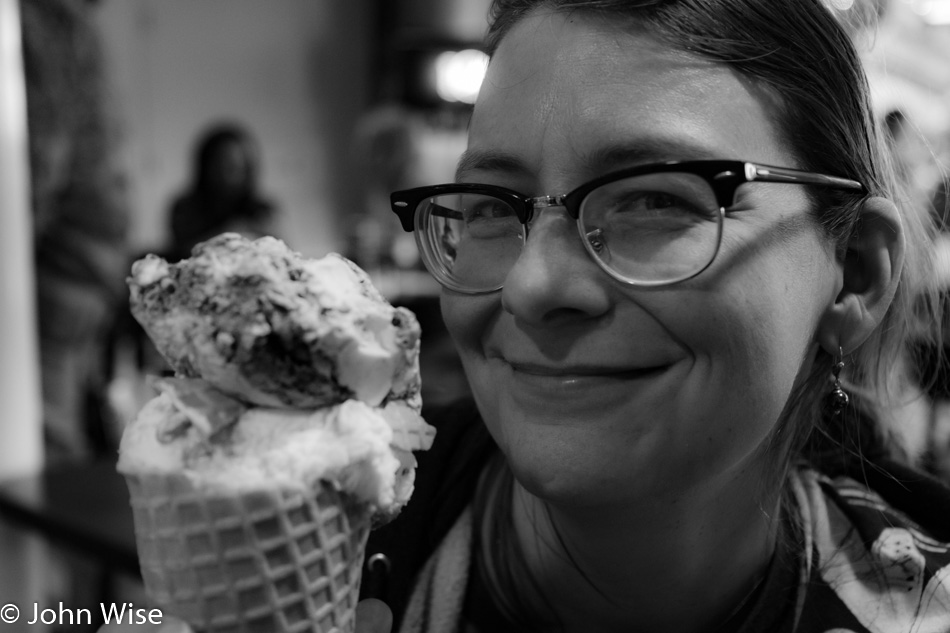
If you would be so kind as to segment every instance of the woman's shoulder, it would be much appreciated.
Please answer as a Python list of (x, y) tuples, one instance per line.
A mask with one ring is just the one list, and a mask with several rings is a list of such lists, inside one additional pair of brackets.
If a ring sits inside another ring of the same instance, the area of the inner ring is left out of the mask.
[(804, 577), (809, 579), (808, 589), (801, 607), (802, 632), (823, 631), (834, 628), (851, 631), (950, 631), (950, 488), (934, 478), (893, 462), (867, 463), (860, 471), (830, 475), (808, 468), (798, 469), (793, 477), (793, 487), (802, 518), (806, 548)]

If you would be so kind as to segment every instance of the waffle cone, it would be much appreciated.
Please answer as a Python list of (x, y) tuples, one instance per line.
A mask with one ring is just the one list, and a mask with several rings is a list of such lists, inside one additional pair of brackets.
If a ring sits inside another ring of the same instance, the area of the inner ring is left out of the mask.
[(202, 493), (183, 475), (150, 475), (126, 475), (133, 511), (141, 570), (148, 597), (163, 613), (185, 619), (197, 632), (272, 633), (276, 632), (353, 633), (365, 545), (370, 529), (369, 510), (352, 502), (328, 484), (322, 484), (313, 494), (284, 490), (257, 491), (231, 495)]

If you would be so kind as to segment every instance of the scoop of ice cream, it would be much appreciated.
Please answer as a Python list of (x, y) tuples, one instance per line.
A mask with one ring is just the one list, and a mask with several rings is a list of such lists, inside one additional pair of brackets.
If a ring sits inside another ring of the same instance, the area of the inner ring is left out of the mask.
[(276, 488), (309, 491), (316, 489), (320, 481), (329, 482), (355, 499), (372, 507), (377, 517), (392, 518), (409, 499), (413, 488), (415, 460), (410, 451), (429, 449), (435, 431), (407, 405), (395, 402), (382, 409), (356, 400), (311, 411), (268, 407), (247, 407), (201, 380), (158, 380), (160, 394), (145, 405), (136, 419), (127, 426), (120, 444), (118, 471), (127, 474), (185, 474), (197, 488), (213, 493), (236, 494)]
[(152, 254), (134, 263), (129, 281), (132, 313), (179, 376), (202, 378), (224, 391), (253, 404), (275, 407), (309, 409), (338, 404), (352, 397), (373, 406), (400, 399), (419, 410), (419, 327), (414, 315), (404, 308), (393, 308), (374, 288), (365, 272), (340, 255), (332, 254), (320, 259), (305, 259), (271, 236), (252, 241), (229, 232), (196, 246), (191, 258), (172, 264)]

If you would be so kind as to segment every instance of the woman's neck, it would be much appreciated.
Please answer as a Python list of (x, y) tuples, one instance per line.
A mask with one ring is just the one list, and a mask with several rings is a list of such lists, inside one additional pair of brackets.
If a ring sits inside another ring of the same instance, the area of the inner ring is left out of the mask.
[(740, 476), (714, 487), (708, 485), (680, 499), (663, 498), (624, 507), (568, 507), (547, 505), (515, 482), (511, 499), (513, 525), (528, 569), (549, 608), (568, 631), (631, 631), (726, 632), (735, 626), (731, 618), (763, 579), (775, 548), (777, 527), (777, 501), (768, 505), (769, 515), (757, 501), (756, 477)]

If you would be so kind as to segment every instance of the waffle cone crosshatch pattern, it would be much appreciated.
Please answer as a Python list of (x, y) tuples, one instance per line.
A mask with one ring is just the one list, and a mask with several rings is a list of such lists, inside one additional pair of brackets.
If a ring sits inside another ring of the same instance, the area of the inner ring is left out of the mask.
[(270, 632), (349, 633), (355, 630), (355, 609), (358, 599), (364, 550), (370, 527), (370, 511), (346, 500), (334, 487), (323, 483), (314, 495), (298, 491), (256, 491), (230, 496), (199, 493), (185, 476), (132, 476), (127, 479), (131, 495), (142, 573), (149, 599), (166, 614), (187, 620), (197, 632), (261, 633)]

